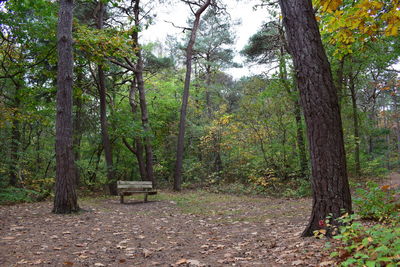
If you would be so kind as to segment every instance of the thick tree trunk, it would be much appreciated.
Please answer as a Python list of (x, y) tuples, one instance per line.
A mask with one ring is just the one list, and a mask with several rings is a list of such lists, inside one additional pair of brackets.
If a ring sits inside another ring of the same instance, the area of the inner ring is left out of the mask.
[(11, 137), (11, 142), (10, 149), (11, 153), (10, 157), (11, 161), (9, 167), (9, 182), (11, 186), (18, 186), (18, 176), (19, 149), (21, 141), (20, 125), (18, 115), (20, 107), (21, 102), (20, 89), (20, 85), (16, 83), (15, 86), (15, 94), (13, 106), (14, 109), (13, 114), (12, 124)]
[[(108, 132), (107, 113), (106, 91), (105, 78), (105, 74), (102, 65), (98, 65), (98, 87), (100, 102), (100, 118), (102, 138), (105, 156), (107, 169), (107, 178), (108, 182), (107, 186), (108, 192), (112, 195), (117, 195), (117, 188), (116, 181), (114, 181), (114, 171), (112, 155), (112, 149), (110, 140)], [(102, 29), (104, 21), (104, 3), (101, 1), (98, 2), (97, 25), (97, 29)]]
[(72, 38), (73, 4), (73, 0), (61, 0), (60, 5), (57, 40), (58, 40), (58, 55), (57, 92), (56, 138), (56, 179), (54, 205), (53, 213), (66, 213), (77, 212), (79, 208), (77, 201), (77, 195), (75, 190), (76, 184), (72, 137), (72, 96), (73, 74), (73, 61)]
[(361, 174), (360, 155), (360, 141), (359, 128), (358, 115), (357, 104), (355, 88), (354, 78), (351, 73), (351, 75), (349, 81), (349, 87), (351, 95), (352, 104), (353, 118), (354, 138), (354, 144), (355, 148), (354, 153), (355, 169), (355, 173), (358, 178)]
[[(146, 159), (146, 173), (147, 177), (146, 180), (153, 182), (153, 186), (156, 186), (156, 182), (154, 177), (153, 166), (153, 153), (150, 135), (151, 130), (150, 127), (148, 116), (146, 97), (144, 85), (143, 72), (143, 62), (139, 40), (138, 31), (134, 31), (133, 36), (133, 40), (135, 44), (136, 48), (136, 52), (137, 62), (135, 71), (135, 75), (137, 84), (137, 88), (139, 93), (139, 98), (141, 113), (142, 126), (145, 133), (144, 142), (145, 153)], [(139, 15), (140, 9), (139, 5), (141, 0), (135, 0), (134, 10), (135, 18), (135, 26), (139, 28), (140, 24), (140, 20)]]
[(307, 134), (309, 139), (312, 169), (313, 204), (311, 217), (308, 225), (304, 231), (303, 236), (313, 236), (313, 231), (323, 228), (322, 223), (330, 213), (335, 218), (341, 216), (343, 212), (351, 212), (351, 197), (348, 182), (341, 120), (336, 89), (333, 84), (330, 66), (323, 47), (311, 0), (279, 0), (283, 16), (283, 20), (287, 33), (289, 45), (293, 59), (307, 127)]
[(186, 119), (187, 107), (189, 97), (190, 79), (191, 81), (192, 63), (193, 48), (196, 38), (196, 34), (199, 26), (201, 13), (202, 14), (210, 4), (211, 0), (208, 0), (196, 11), (190, 38), (186, 50), (186, 72), (182, 99), (182, 103), (180, 112), (179, 135), (178, 133), (177, 149), (175, 169), (174, 176), (174, 191), (181, 191), (182, 175), (183, 158), (184, 150), (184, 140)]

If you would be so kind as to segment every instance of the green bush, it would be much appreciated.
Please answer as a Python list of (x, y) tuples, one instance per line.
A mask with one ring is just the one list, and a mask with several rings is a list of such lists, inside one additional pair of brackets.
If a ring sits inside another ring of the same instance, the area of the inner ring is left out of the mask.
[(286, 197), (291, 197), (298, 198), (311, 196), (312, 192), (311, 185), (310, 181), (306, 179), (298, 179), (294, 180), (294, 185), (291, 185), (291, 187), (289, 187), (283, 192), (283, 196)]
[(330, 254), (331, 257), (338, 259), (340, 266), (358, 266), (377, 267), (381, 266), (392, 267), (399, 266), (400, 262), (400, 228), (398, 224), (388, 225), (384, 225), (378, 224), (371, 227), (364, 226), (359, 222), (354, 222), (354, 220), (358, 218), (354, 215), (351, 216), (342, 216), (339, 220), (344, 226), (340, 226), (340, 234), (335, 236), (334, 238), (340, 240), (342, 245), (337, 247), (335, 251)]
[(8, 188), (0, 189), (0, 205), (19, 203), (26, 202), (32, 202), (37, 200), (40, 196), (38, 192), (31, 190), (20, 188), (10, 187)]
[(380, 187), (377, 183), (373, 182), (367, 182), (367, 189), (360, 188), (356, 190), (356, 197), (353, 199), (357, 209), (357, 213), (364, 219), (368, 219), (380, 221), (386, 221), (399, 220), (400, 216), (399, 212), (400, 202), (395, 198), (396, 190), (387, 190), (383, 187)]

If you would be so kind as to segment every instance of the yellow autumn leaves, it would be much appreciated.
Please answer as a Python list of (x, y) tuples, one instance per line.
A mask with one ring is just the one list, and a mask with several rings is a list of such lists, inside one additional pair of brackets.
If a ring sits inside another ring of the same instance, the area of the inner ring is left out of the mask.
[(335, 54), (340, 57), (353, 52), (353, 44), (358, 43), (360, 48), (365, 43), (376, 40), (381, 37), (387, 37), (398, 36), (400, 25), (400, 0), (364, 0), (354, 1), (332, 0), (315, 0), (314, 4), (318, 9), (318, 13), (317, 18), (321, 26), (321, 31), (323, 35), (329, 36), (329, 43), (337, 47)]

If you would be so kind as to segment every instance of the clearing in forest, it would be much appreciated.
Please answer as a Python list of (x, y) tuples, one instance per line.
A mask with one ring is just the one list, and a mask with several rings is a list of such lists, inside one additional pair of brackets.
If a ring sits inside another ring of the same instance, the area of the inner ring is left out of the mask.
[(324, 250), (325, 240), (318, 240), (314, 238), (301, 238), (300, 235), (307, 222), (310, 211), (311, 199), (280, 199), (216, 194), (200, 191), (176, 194), (165, 192), (150, 198), (148, 203), (143, 203), (140, 194), (128, 199), (128, 204), (120, 204), (118, 198), (91, 198), (80, 200), (80, 206), (86, 211), (70, 215), (56, 215), (51, 213), (52, 203), (47, 202), (0, 207), (0, 266), (22, 266), (26, 265), (51, 266), (242, 266), (315, 266), (322, 262), (330, 261), (327, 257), (328, 252)]

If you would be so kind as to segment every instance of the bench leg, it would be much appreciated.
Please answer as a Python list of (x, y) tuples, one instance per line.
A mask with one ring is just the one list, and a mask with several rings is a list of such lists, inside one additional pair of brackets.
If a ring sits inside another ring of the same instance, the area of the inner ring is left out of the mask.
[(144, 202), (147, 202), (148, 193), (145, 193), (144, 200)]
[(120, 203), (123, 204), (124, 202), (124, 196), (122, 193), (120, 196)]

